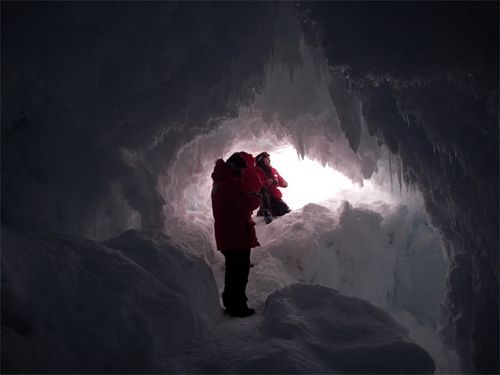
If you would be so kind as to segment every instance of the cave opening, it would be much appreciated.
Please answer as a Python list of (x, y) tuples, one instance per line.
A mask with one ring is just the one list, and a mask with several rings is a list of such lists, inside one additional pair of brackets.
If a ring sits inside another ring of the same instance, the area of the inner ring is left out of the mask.
[[(377, 144), (364, 127), (363, 145), (372, 147), (372, 155), (377, 155), (378, 160), (373, 160), (371, 178), (362, 178), (362, 163), (355, 153), (349, 151), (345, 137), (338, 135), (326, 141), (324, 137), (306, 135), (299, 140), (286, 126), (278, 123), (268, 124), (254, 110), (242, 109), (240, 117), (223, 120), (218, 128), (205, 134), (199, 134), (180, 148), (170, 168), (159, 178), (157, 187), (166, 203), (164, 207), (165, 232), (187, 251), (202, 257), (210, 264), (221, 292), (223, 287), (223, 257), (215, 248), (210, 194), (212, 186), (211, 174), (216, 160), (220, 158), (227, 159), (233, 152), (244, 151), (256, 155), (264, 150), (270, 153), (272, 164), (288, 182), (289, 186), (282, 190), (284, 199), (293, 211), (265, 226), (263, 219), (253, 214), (260, 246), (252, 251), (253, 267), (247, 292), (251, 303), (262, 306), (269, 294), (278, 289), (297, 282), (323, 285), (337, 289), (343, 294), (365, 299), (389, 312), (410, 331), (411, 337), (433, 356), (439, 372), (457, 372), (459, 366), (456, 354), (444, 345), (440, 336), (440, 308), (446, 292), (446, 277), (449, 266), (443, 246), (442, 235), (433, 225), (425, 209), (422, 194), (414, 187), (406, 185), (401, 176), (401, 164), (397, 157), (392, 156), (387, 148)], [(361, 171), (347, 176), (330, 165), (354, 165)], [(301, 153), (294, 144), (305, 142), (315, 159)], [(310, 116), (306, 120), (310, 124), (316, 123)], [(344, 158), (344, 163), (339, 163), (335, 157)]]
[[(229, 157), (233, 152), (245, 151), (255, 155), (263, 151), (271, 153), (272, 163), (289, 182), (289, 187), (283, 190), (285, 202), (289, 203), (293, 211), (267, 226), (254, 214), (257, 235), (262, 245), (251, 253), (256, 266), (249, 283), (249, 297), (259, 304), (263, 304), (267, 296), (275, 290), (295, 282), (326, 285), (337, 289), (342, 293), (364, 299), (392, 313), (411, 333), (412, 338), (426, 349), (434, 358), (438, 372), (458, 372), (459, 361), (455, 352), (443, 343), (440, 330), (442, 304), (446, 295), (446, 280), (450, 265), (445, 251), (443, 235), (434, 225), (426, 210), (423, 196), (418, 187), (407, 179), (402, 159), (378, 140), (368, 127), (364, 115), (362, 99), (352, 91), (349, 81), (341, 73), (329, 71), (322, 50), (299, 39), (299, 62), (291, 68), (280, 61), (271, 60), (265, 70), (265, 79), (253, 102), (238, 109), (238, 116), (214, 120), (219, 125), (191, 137), (189, 141), (179, 146), (167, 170), (160, 174), (156, 186), (165, 203), (163, 207), (164, 229), (181, 247), (205, 259), (211, 266), (220, 289), (223, 285), (223, 257), (215, 250), (210, 195), (212, 183), (211, 174), (216, 159)], [(401, 121), (410, 128), (410, 119), (404, 116)]]

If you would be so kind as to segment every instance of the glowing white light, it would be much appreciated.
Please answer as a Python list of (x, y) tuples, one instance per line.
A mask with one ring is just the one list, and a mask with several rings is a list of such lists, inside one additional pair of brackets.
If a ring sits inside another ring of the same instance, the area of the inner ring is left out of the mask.
[(309, 203), (317, 203), (330, 201), (331, 205), (336, 205), (344, 199), (353, 202), (363, 202), (367, 203), (380, 202), (390, 203), (393, 199), (387, 192), (383, 192), (379, 190), (369, 181), (365, 181), (364, 188), (352, 182), (348, 177), (328, 166), (323, 166), (318, 162), (308, 158), (300, 159), (295, 149), (291, 145), (270, 151), (272, 165), (288, 183), (288, 187), (279, 189), (283, 192), (283, 200), (293, 209), (298, 209)]

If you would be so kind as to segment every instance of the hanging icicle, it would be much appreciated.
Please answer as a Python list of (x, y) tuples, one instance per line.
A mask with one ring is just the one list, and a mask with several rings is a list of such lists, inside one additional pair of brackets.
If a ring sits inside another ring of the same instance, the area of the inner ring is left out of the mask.
[(393, 192), (393, 177), (392, 168), (391, 153), (389, 149), (388, 150), (389, 171), (390, 179), (391, 191), (391, 195)]
[(406, 113), (402, 113), (401, 115), (405, 124), (408, 126), (406, 127), (410, 127), (410, 119), (408, 114)]
[(400, 157), (399, 160), (399, 164), (397, 170), (397, 175), (399, 184), (400, 194), (401, 196), (402, 194), (402, 184), (403, 186), (402, 177), (402, 161)]

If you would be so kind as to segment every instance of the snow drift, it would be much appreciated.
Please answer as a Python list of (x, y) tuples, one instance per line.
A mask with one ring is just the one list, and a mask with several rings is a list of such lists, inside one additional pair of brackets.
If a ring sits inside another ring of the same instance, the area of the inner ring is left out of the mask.
[(155, 371), (181, 372), (185, 365), (181, 359), (182, 350), (189, 347), (220, 311), (217, 291), (210, 268), (202, 261), (172, 247), (165, 235), (129, 231), (105, 244), (67, 236), (27, 236), (3, 226), (2, 231), (2, 372), (38, 373), (43, 372), (130, 372)]
[(365, 301), (340, 295), (337, 291), (326, 287), (296, 284), (274, 292), (267, 300), (264, 313), (245, 321), (224, 317), (218, 303), (218, 292), (211, 270), (204, 261), (172, 246), (167, 236), (158, 233), (129, 231), (105, 244), (68, 236), (40, 236), (28, 235), (3, 227), (2, 243), (2, 372), (187, 372), (332, 372), (365, 373), (409, 372), (430, 373), (434, 371), (434, 361), (426, 352), (409, 339), (407, 330), (393, 320), (389, 314)]
[(270, 295), (266, 303), (266, 309), (263, 324), (264, 331), (276, 340), (287, 340), (303, 342), (302, 346), (314, 356), (323, 367), (319, 372), (329, 372), (333, 369), (337, 372), (352, 373), (434, 373), (434, 362), (427, 352), (415, 346), (408, 338), (408, 331), (394, 320), (390, 315), (361, 299), (340, 295), (336, 290), (325, 287), (301, 284), (295, 284)]

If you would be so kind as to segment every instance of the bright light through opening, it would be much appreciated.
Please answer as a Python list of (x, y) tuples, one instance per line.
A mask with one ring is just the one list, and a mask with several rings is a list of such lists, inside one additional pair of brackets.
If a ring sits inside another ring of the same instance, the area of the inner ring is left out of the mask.
[(352, 182), (348, 177), (328, 166), (324, 167), (318, 162), (308, 158), (300, 159), (295, 149), (291, 146), (288, 146), (270, 151), (271, 163), (288, 183), (288, 188), (281, 188), (283, 195), (283, 200), (293, 209), (298, 209), (309, 203), (324, 203), (329, 200), (331, 204), (336, 205), (343, 200), (348, 200), (352, 202), (375, 203), (385, 202), (386, 203), (392, 203), (393, 197), (389, 193), (381, 191), (369, 181), (365, 181), (363, 187)]

